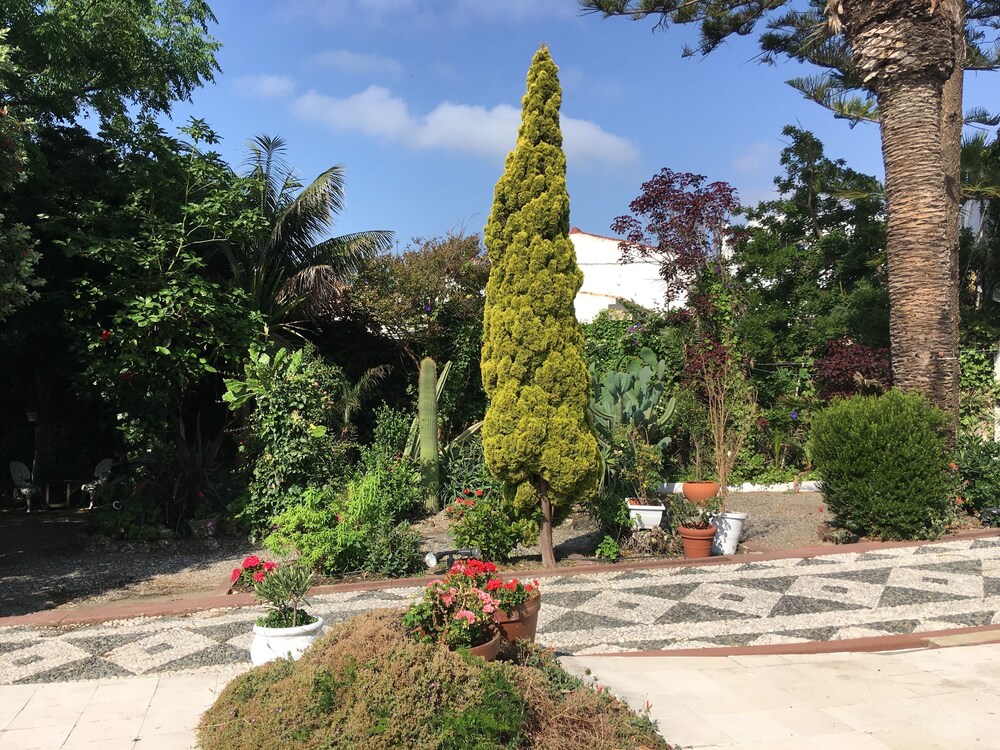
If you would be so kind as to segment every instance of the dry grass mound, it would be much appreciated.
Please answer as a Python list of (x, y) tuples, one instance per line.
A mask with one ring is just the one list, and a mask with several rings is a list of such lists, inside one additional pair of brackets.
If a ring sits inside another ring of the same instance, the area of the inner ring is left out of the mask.
[(199, 740), (203, 750), (258, 750), (269, 747), (285, 750), (533, 750), (670, 750), (646, 719), (605, 693), (599, 695), (565, 672), (547, 651), (533, 647), (519, 648), (511, 661), (491, 663), (434, 645), (414, 643), (402, 630), (399, 611), (368, 613), (334, 627), (297, 662), (279, 661), (254, 669), (234, 679), (200, 721)]

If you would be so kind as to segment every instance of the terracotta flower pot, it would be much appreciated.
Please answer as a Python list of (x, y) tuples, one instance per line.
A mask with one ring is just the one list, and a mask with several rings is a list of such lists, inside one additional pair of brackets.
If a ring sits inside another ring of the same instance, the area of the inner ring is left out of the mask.
[(709, 481), (695, 481), (682, 483), (682, 491), (686, 499), (690, 502), (703, 505), (710, 499), (718, 494), (720, 487), (719, 482)]
[(692, 528), (681, 525), (678, 529), (682, 539), (685, 557), (692, 558), (706, 558), (710, 556), (712, 541), (716, 533), (717, 529), (714, 525), (710, 525), (705, 529)]
[(541, 596), (536, 594), (508, 613), (500, 610), (494, 613), (494, 620), (503, 639), (511, 644), (516, 640), (527, 640), (534, 642), (537, 628), (537, 624), (541, 603)]
[(499, 631), (491, 640), (483, 644), (469, 648), (470, 653), (474, 655), (483, 658), (486, 662), (491, 662), (495, 660), (499, 652), (503, 640)]

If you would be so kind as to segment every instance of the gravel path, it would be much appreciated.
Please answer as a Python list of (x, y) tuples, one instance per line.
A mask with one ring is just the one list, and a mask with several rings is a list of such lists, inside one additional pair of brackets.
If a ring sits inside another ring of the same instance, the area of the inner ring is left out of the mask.
[(149, 551), (85, 551), (81, 542), (87, 528), (87, 512), (83, 510), (32, 512), (0, 512), (0, 616), (11, 616), (46, 610), (76, 608), (116, 602), (203, 594), (216, 590), (227, 581), (234, 562), (256, 550), (245, 539), (227, 538), (208, 540), (183, 539), (174, 541), (168, 548)]
[[(542, 579), (543, 604), (539, 619), (539, 642), (565, 654), (579, 654), (827, 641), (1000, 624), (1000, 537), (797, 558), (710, 566), (548, 576)], [(0, 628), (0, 684), (59, 681), (205, 670), (247, 661), (253, 621), (263, 612), (260, 608), (244, 608), (176, 617), (144, 618), (63, 629), (19, 627)], [(404, 607), (421, 590), (413, 587), (360, 592), (345, 592), (311, 597), (311, 610), (331, 623), (367, 610)]]
[[(117, 602), (185, 597), (208, 593), (224, 585), (234, 564), (250, 553), (266, 554), (243, 539), (225, 538), (205, 541), (190, 539), (175, 541), (169, 548), (150, 551), (114, 552), (87, 552), (80, 543), (86, 532), (88, 513), (82, 510), (24, 513), (20, 511), (0, 511), (0, 617), (46, 610), (77, 608)], [(824, 520), (819, 493), (742, 493), (730, 495), (729, 509), (750, 513), (743, 537), (769, 549), (783, 549), (818, 544), (817, 525)], [(590, 556), (601, 538), (592, 520), (579, 513), (554, 531), (557, 555), (564, 558), (574, 554)], [(453, 548), (444, 513), (415, 524), (424, 539), (425, 551), (438, 551)], [(538, 546), (519, 549), (516, 556), (522, 565), (535, 566), (540, 558)]]

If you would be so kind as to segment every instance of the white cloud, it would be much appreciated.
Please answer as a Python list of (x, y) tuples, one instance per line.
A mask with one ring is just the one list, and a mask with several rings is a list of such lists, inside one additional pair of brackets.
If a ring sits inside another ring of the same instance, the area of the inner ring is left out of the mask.
[(395, 60), (389, 57), (372, 54), (355, 53), (345, 50), (327, 50), (310, 58), (310, 62), (319, 65), (330, 67), (341, 72), (353, 74), (367, 74), (397, 76), (403, 72), (402, 66)]
[(295, 81), (289, 77), (263, 74), (247, 75), (236, 78), (234, 83), (239, 91), (244, 94), (259, 98), (276, 98), (290, 94), (296, 87)]
[(748, 147), (743, 153), (733, 159), (732, 166), (738, 171), (744, 174), (756, 174), (767, 168), (772, 168), (776, 162), (777, 150), (771, 143), (755, 142)]
[[(295, 105), (296, 113), (305, 119), (321, 122), (337, 130), (355, 132), (402, 144), (412, 148), (455, 150), (492, 157), (502, 157), (515, 145), (521, 110), (505, 103), (490, 107), (443, 102), (425, 115), (417, 116), (411, 113), (406, 102), (382, 86), (372, 86), (364, 91), (344, 98), (335, 98), (311, 91), (299, 97)], [(567, 159), (571, 161), (600, 161), (618, 164), (635, 162), (639, 151), (628, 141), (604, 130), (594, 122), (562, 116), (561, 122)]]

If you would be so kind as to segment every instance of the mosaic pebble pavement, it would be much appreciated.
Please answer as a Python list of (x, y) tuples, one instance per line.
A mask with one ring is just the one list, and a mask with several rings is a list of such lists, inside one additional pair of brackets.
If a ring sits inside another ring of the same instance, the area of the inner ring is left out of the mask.
[[(814, 557), (702, 567), (688, 567), (547, 577), (542, 580), (543, 604), (539, 621), (539, 641), (561, 653), (572, 654), (810, 642), (921, 632), (1000, 623), (1000, 539), (983, 539)], [(56, 628), (0, 627), (0, 684), (53, 682), (217, 669), (221, 665), (247, 663), (252, 623), (262, 610), (244, 607), (179, 617), (139, 618), (90, 626)], [(394, 588), (377, 591), (341, 593), (311, 597), (312, 610), (330, 624), (366, 610), (404, 606), (420, 589)]]

